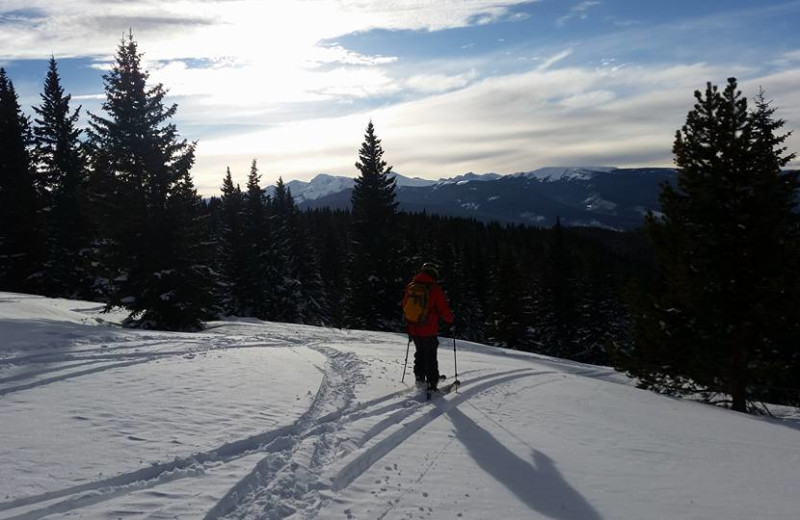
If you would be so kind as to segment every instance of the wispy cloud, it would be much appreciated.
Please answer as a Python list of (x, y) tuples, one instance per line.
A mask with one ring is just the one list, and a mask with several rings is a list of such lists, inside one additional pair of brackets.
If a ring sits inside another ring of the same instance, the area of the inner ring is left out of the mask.
[(786, 66), (796, 64), (800, 64), (800, 49), (786, 52), (773, 61), (773, 64), (780, 66)]
[(552, 56), (548, 58), (537, 67), (537, 70), (543, 71), (549, 69), (555, 64), (563, 60), (568, 57), (573, 53), (572, 49), (567, 49)]
[(587, 0), (576, 5), (570, 9), (569, 13), (557, 19), (556, 24), (557, 26), (562, 27), (570, 20), (575, 19), (586, 20), (589, 16), (588, 11), (593, 7), (603, 3), (599, 1)]

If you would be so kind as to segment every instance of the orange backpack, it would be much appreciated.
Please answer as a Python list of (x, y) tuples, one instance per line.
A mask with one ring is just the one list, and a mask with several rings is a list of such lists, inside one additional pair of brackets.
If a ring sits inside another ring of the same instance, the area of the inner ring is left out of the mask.
[(429, 306), (429, 295), (430, 291), (429, 284), (417, 282), (412, 282), (407, 288), (407, 295), (403, 307), (403, 313), (406, 323), (412, 325), (421, 325), (425, 324), (428, 318)]

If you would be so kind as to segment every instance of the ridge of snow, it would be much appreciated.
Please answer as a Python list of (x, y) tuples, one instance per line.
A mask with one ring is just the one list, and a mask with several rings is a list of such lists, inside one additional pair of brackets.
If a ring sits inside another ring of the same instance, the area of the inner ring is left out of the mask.
[[(300, 204), (305, 201), (318, 199), (328, 195), (336, 193), (353, 188), (355, 181), (354, 177), (338, 176), (323, 173), (315, 175), (310, 181), (293, 180), (285, 184), (289, 188), (296, 203)], [(422, 187), (434, 185), (438, 182), (416, 177), (408, 177), (395, 173), (394, 176), (397, 186), (408, 187)], [(266, 193), (274, 196), (275, 186), (266, 187)]]
[(429, 180), (417, 177), (408, 177), (395, 173), (394, 176), (397, 186), (402, 187), (425, 187), (435, 185), (438, 181)]
[(615, 167), (603, 166), (591, 167), (593, 166), (575, 167), (567, 167), (562, 166), (558, 167), (547, 167), (541, 168), (528, 172), (520, 172), (509, 175), (511, 177), (519, 177), (537, 180), (543, 182), (549, 182), (569, 180), (589, 180), (598, 172), (608, 173), (618, 169)]
[(450, 178), (441, 178), (435, 183), (440, 184), (464, 184), (468, 182), (476, 181), (483, 182), (496, 180), (502, 177), (502, 175), (495, 173), (478, 174), (473, 172), (467, 172), (467, 173)]
[[(298, 204), (308, 200), (315, 200), (330, 194), (339, 192), (354, 186), (354, 180), (353, 178), (320, 173), (308, 181), (293, 180), (285, 184), (291, 191), (292, 197)], [(275, 186), (269, 186), (266, 191), (270, 195), (274, 194)]]

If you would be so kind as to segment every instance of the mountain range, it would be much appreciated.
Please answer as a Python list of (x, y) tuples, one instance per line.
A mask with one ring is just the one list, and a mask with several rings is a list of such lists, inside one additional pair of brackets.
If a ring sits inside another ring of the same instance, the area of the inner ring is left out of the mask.
[[(395, 174), (397, 185), (397, 199), (400, 211), (426, 213), (472, 218), (486, 222), (494, 221), (506, 224), (522, 224), (546, 227), (554, 225), (558, 217), (564, 226), (591, 226), (617, 230), (633, 229), (643, 225), (643, 217), (648, 211), (659, 212), (658, 196), (663, 182), (673, 183), (677, 175), (676, 170), (667, 168), (639, 168), (631, 169), (600, 166), (596, 167), (551, 167), (505, 175), (493, 173), (477, 174), (472, 172), (446, 179), (429, 180)], [(310, 181), (291, 181), (286, 184), (300, 209), (330, 208), (343, 209), (349, 207), (354, 182), (353, 178), (319, 174)], [(275, 187), (269, 187), (266, 192), (270, 193)]]

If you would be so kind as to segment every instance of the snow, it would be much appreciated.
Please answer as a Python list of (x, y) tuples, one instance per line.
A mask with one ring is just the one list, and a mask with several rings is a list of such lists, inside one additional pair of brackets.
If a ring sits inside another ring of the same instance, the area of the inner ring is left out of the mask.
[[(353, 187), (355, 182), (353, 177), (334, 176), (327, 174), (317, 174), (310, 182), (295, 180), (286, 183), (286, 187), (290, 190), (293, 198), (297, 204), (301, 203), (308, 200), (315, 200), (330, 194), (337, 193)], [(267, 194), (274, 195), (275, 191), (275, 186), (270, 186), (265, 189)]]
[(535, 180), (543, 182), (550, 182), (568, 180), (590, 180), (596, 172), (611, 172), (617, 168), (605, 166), (587, 167), (545, 167), (529, 172), (521, 172), (510, 175), (512, 177), (521, 177)]
[[(351, 189), (355, 185), (355, 181), (354, 177), (336, 176), (322, 173), (317, 175), (309, 181), (294, 180), (286, 183), (286, 187), (290, 189), (294, 200), (298, 204), (310, 200), (315, 200), (331, 194), (338, 193), (347, 189)], [(438, 182), (414, 177), (412, 178), (394, 173), (394, 177), (398, 186), (409, 187), (416, 187), (431, 186)], [(265, 190), (267, 194), (274, 196), (275, 190), (275, 186), (268, 186)]]
[(397, 186), (404, 187), (426, 187), (435, 185), (438, 181), (434, 181), (417, 177), (408, 177), (395, 173), (394, 172), (394, 176)]
[(473, 172), (469, 172), (467, 173), (450, 178), (443, 178), (436, 182), (439, 184), (452, 184), (461, 185), (476, 181), (483, 182), (496, 180), (502, 177), (500, 174), (494, 173), (477, 174)]
[[(117, 324), (125, 313), (101, 314), (99, 304), (0, 292), (0, 519), (124, 518), (291, 519), (320, 518), (506, 518), (603, 519), (682, 518), (705, 519), (796, 519), (800, 506), (800, 413), (783, 408), (784, 419), (759, 418), (635, 389), (626, 377), (606, 368), (457, 341), (460, 391), (425, 402), (412, 386), (410, 371), (400, 383), (408, 338), (401, 334), (341, 330), (237, 319), (209, 323), (205, 331), (193, 334), (121, 329)], [(441, 371), (453, 376), (453, 339), (443, 337), (439, 355)]]
[(615, 210), (617, 206), (617, 204), (602, 198), (599, 194), (594, 193), (584, 201), (585, 206), (588, 211), (602, 211), (607, 212)]

